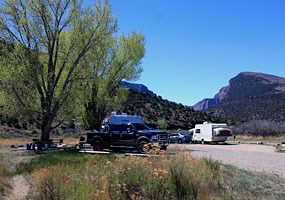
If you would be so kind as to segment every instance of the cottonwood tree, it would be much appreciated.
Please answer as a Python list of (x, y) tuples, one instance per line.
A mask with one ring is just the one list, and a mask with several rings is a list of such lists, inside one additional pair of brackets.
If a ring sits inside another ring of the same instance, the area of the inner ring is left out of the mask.
[(0, 64), (1, 106), (7, 110), (37, 121), (41, 128), (41, 137), (42, 141), (49, 141), (50, 130), (58, 126), (75, 109), (76, 95), (80, 95), (74, 86), (84, 84), (86, 71), (89, 66), (85, 65), (87, 59), (91, 52), (96, 52), (95, 49), (100, 49), (100, 45), (116, 31), (117, 27), (117, 21), (112, 15), (109, 2), (100, 2), (91, 7), (85, 8), (76, 0), (7, 0), (1, 5), (0, 12), (0, 27), (1, 53)]
[(86, 76), (90, 80), (81, 85), (83, 88), (79, 91), (84, 91), (84, 95), (81, 96), (84, 107), (83, 120), (84, 124), (91, 130), (95, 129), (99, 131), (101, 122), (105, 118), (107, 111), (114, 110), (119, 110), (122, 103), (126, 100), (127, 94), (127, 89), (119, 87), (122, 80), (136, 80), (142, 71), (140, 64), (145, 52), (144, 43), (144, 36), (140, 33), (134, 32), (126, 36), (122, 35), (118, 38), (114, 37), (105, 38), (106, 40), (101, 45), (102, 48), (98, 49), (93, 49), (89, 55), (85, 59), (85, 65), (90, 67)]

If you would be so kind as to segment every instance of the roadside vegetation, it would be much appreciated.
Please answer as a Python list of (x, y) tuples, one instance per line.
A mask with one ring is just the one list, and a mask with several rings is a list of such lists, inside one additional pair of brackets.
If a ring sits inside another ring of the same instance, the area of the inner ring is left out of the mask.
[(285, 137), (285, 126), (283, 122), (274, 121), (270, 120), (252, 120), (240, 124), (233, 127), (233, 132), (238, 135), (253, 136), (266, 138), (267, 137), (278, 137), (282, 136)]
[[(34, 199), (113, 199), (191, 199), (285, 199), (285, 179), (277, 176), (251, 172), (226, 165), (222, 165), (220, 162), (209, 159), (196, 159), (182, 149), (175, 155), (173, 155), (174, 151), (162, 156), (138, 157), (133, 156), (127, 157), (121, 154), (111, 155), (95, 155), (81, 154), (76, 151), (65, 151), (49, 153), (42, 153), (37, 155), (31, 154), (31, 158), (18, 163), (13, 162), (14, 167), (5, 167), (1, 165), (0, 176), (2, 194), (9, 190), (8, 178), (17, 175), (23, 175), (29, 178), (30, 187), (27, 199)], [(2, 157), (1, 162), (7, 160)]]
[(5, 164), (1, 161), (0, 170), (0, 195), (2, 196), (4, 193), (10, 186), (8, 182), (9, 172), (7, 165)]
[(276, 175), (249, 171), (240, 169), (231, 165), (224, 165), (225, 169), (224, 171), (227, 177), (231, 178), (226, 179), (224, 183), (227, 188), (226, 190), (228, 197), (224, 199), (248, 199), (252, 200), (269, 199), (274, 199), (279, 200), (285, 199), (285, 179), (280, 177)]
[(33, 159), (29, 162), (20, 164), (16, 168), (16, 173), (21, 174), (25, 173), (32, 174), (38, 181), (33, 187), (37, 188), (30, 194), (30, 198), (35, 199), (198, 199), (214, 196), (218, 197), (219, 190), (217, 190), (221, 182), (220, 163), (212, 160), (198, 160), (189, 155), (168, 156), (141, 158), (143, 157), (134, 157), (91, 155), (84, 155), (79, 156), (77, 152), (61, 152), (57, 153), (44, 155)]
[(285, 144), (281, 144), (280, 146), (280, 144), (276, 146), (276, 152), (285, 153)]
[[(278, 143), (285, 142), (285, 136), (260, 136), (244, 135), (236, 135), (235, 141), (239, 141), (252, 142), (261, 142)], [(229, 141), (233, 141), (235, 139), (233, 138), (229, 138)]]

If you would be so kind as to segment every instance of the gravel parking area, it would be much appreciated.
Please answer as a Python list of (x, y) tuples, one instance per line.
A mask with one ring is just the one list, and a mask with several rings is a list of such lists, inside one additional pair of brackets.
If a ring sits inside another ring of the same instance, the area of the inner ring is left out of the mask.
[(275, 148), (271, 146), (262, 145), (246, 144), (224, 144), (214, 145), (208, 144), (204, 145), (198, 144), (187, 144), (182, 146), (189, 148), (192, 155), (196, 157), (209, 157), (213, 159), (221, 161), (222, 163), (229, 164), (245, 169), (261, 172), (276, 174), (285, 177), (285, 153), (279, 153), (275, 152)]

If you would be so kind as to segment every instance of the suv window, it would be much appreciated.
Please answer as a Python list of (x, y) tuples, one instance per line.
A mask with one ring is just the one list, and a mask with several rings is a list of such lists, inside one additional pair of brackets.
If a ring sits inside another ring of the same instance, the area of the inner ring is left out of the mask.
[(200, 133), (202, 131), (200, 129), (196, 129), (195, 132), (196, 133)]
[(151, 130), (148, 126), (142, 123), (132, 123), (135, 128), (137, 131), (142, 130)]
[(130, 131), (133, 131), (134, 128), (130, 125), (126, 124), (110, 124), (110, 128), (111, 132), (120, 132), (118, 133), (127, 132), (129, 128)]

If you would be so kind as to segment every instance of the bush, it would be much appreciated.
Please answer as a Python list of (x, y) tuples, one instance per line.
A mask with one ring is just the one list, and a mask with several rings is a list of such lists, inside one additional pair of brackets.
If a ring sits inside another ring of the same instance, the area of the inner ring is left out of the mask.
[(9, 174), (10, 174), (7, 166), (6, 165), (2, 165), (1, 163), (0, 168), (0, 195), (2, 196), (6, 190), (6, 188), (7, 190), (10, 186), (8, 182), (8, 178)]
[(233, 127), (233, 133), (236, 135), (249, 135), (262, 136), (277, 135), (281, 135), (285, 134), (285, 127), (284, 123), (280, 122), (273, 121), (267, 120), (251, 120), (253, 121), (246, 122), (237, 126)]
[(205, 199), (218, 188), (220, 179), (220, 163), (216, 161), (213, 161), (210, 159), (197, 160), (190, 156), (184, 156), (182, 155), (174, 159), (170, 168), (171, 177), (177, 199)]
[(167, 129), (168, 125), (166, 121), (163, 119), (161, 119), (157, 121), (157, 128), (162, 129)]
[[(37, 190), (38, 192), (33, 194), (35, 199), (151, 199), (167, 199), (171, 200), (180, 199), (204, 199), (208, 196), (212, 196), (218, 192), (214, 191), (217, 187), (220, 179), (220, 163), (208, 159), (204, 160), (195, 159), (189, 155), (178, 155), (174, 157), (170, 156), (150, 157), (145, 158), (139, 157), (124, 157), (80, 155), (63, 153), (56, 153), (55, 156), (45, 155), (31, 161), (32, 165), (27, 165), (22, 168), (22, 172), (26, 171), (30, 171), (35, 174), (43, 174), (39, 179), (40, 183)], [(41, 173), (38, 171), (45, 171)]]

